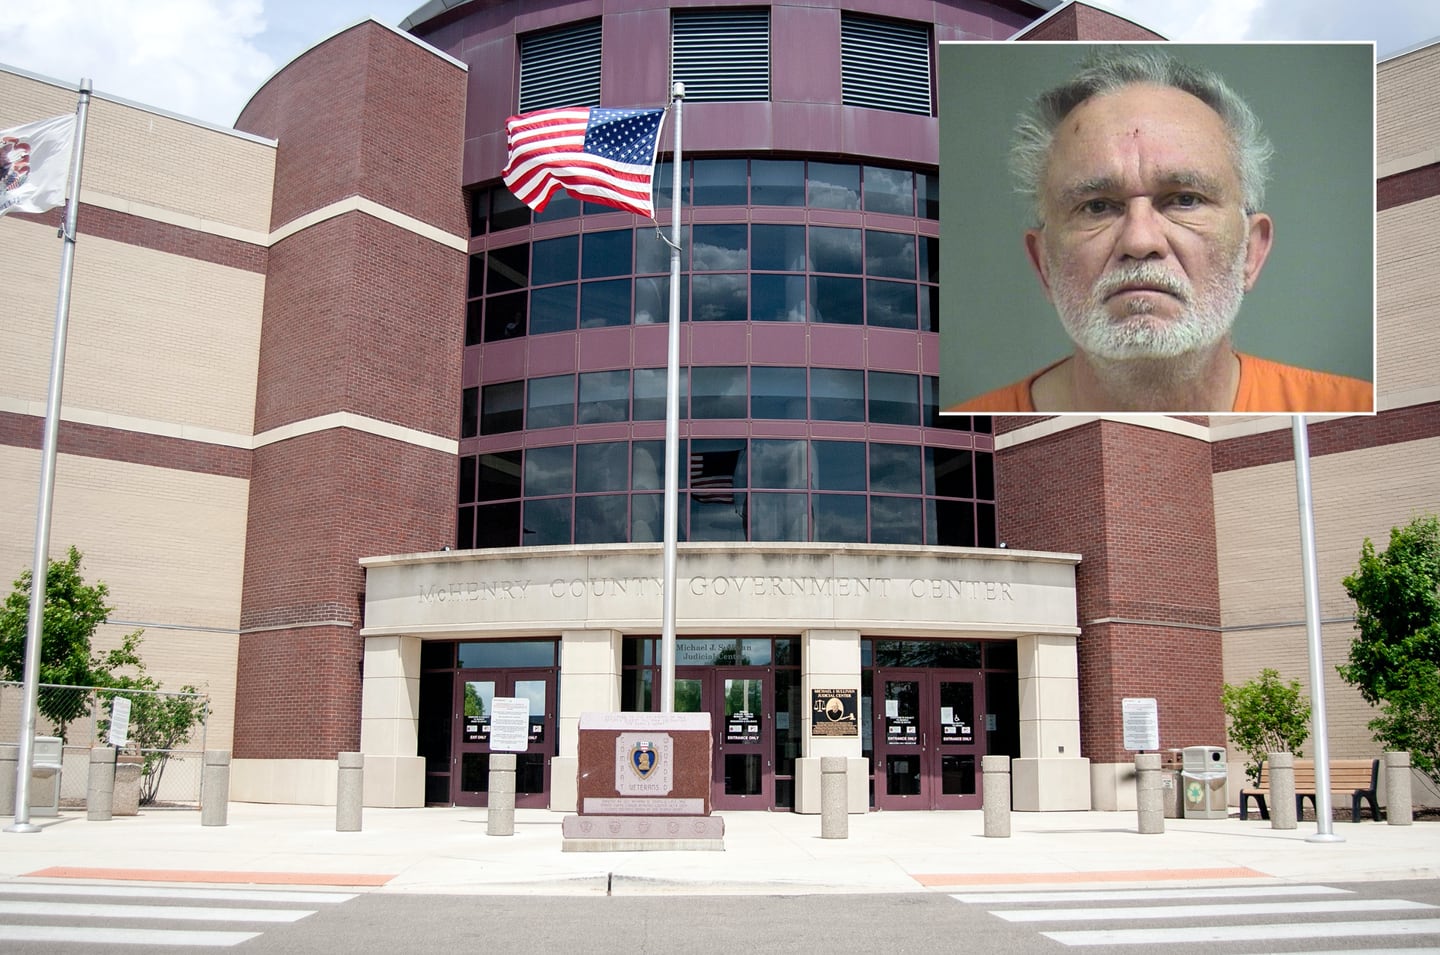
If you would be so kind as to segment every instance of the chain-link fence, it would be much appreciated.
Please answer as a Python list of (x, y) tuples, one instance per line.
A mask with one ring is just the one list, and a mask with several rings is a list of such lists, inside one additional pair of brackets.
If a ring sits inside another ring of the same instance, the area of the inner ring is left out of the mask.
[[(88, 782), (90, 747), (108, 744), (114, 700), (122, 697), (130, 701), (127, 741), (122, 752), (141, 756), (144, 760), (141, 778), (140, 804), (150, 808), (194, 808), (199, 805), (209, 701), (203, 694), (40, 684), (37, 693), (36, 736), (58, 736), (64, 741), (60, 799), (61, 806), (84, 806)], [(0, 743), (18, 745), (23, 717), (23, 684), (0, 680)]]

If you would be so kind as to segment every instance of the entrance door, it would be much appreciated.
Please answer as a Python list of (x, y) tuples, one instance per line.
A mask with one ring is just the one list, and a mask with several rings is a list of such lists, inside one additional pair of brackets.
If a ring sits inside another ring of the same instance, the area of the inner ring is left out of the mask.
[(980, 758), (983, 753), (983, 682), (979, 671), (895, 669), (876, 669), (873, 714), (875, 806), (882, 809), (980, 809)]
[(773, 693), (771, 668), (765, 667), (676, 668), (676, 711), (708, 712), (712, 719), (712, 806), (717, 809), (768, 809), (774, 806), (773, 727)]
[(488, 806), (490, 739), (490, 717), (495, 697), (516, 697), (529, 700), (530, 718), (528, 746), (524, 751), (516, 753), (515, 806), (527, 808), (547, 808), (549, 801), (550, 761), (557, 751), (557, 735), (555, 723), (555, 674), (553, 670), (457, 670), (456, 698), (464, 702), (456, 717), (454, 746), (460, 772), (452, 774), (452, 800), (457, 805)]

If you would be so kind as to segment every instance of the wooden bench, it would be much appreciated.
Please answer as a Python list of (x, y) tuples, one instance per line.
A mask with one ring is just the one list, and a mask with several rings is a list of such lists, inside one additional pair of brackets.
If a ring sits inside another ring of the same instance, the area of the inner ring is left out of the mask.
[[(1352, 822), (1360, 822), (1363, 801), (1369, 801), (1372, 818), (1378, 821), (1381, 817), (1377, 794), (1379, 759), (1333, 759), (1329, 762), (1331, 795), (1349, 795), (1351, 799)], [(1294, 764), (1296, 811), (1297, 820), (1303, 813), (1304, 802), (1308, 799), (1315, 809), (1316, 786), (1315, 761), (1310, 759), (1295, 759)], [(1259, 786), (1255, 788), (1241, 788), (1239, 799), (1240, 819), (1248, 819), (1248, 803), (1253, 799), (1256, 803), (1261, 819), (1269, 819), (1267, 800), (1270, 789), (1269, 763), (1262, 763)]]

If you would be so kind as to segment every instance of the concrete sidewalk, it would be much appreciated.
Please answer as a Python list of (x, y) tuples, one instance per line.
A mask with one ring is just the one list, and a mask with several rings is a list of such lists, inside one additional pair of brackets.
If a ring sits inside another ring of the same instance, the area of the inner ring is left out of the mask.
[(592, 895), (953, 891), (1049, 884), (1127, 884), (1440, 878), (1440, 821), (1396, 827), (1371, 821), (1333, 824), (1341, 844), (1309, 843), (1317, 824), (1304, 822), (1294, 831), (1277, 831), (1261, 820), (1167, 820), (1164, 834), (1140, 835), (1135, 812), (1015, 813), (1011, 838), (986, 839), (981, 812), (880, 812), (850, 817), (848, 840), (821, 840), (819, 817), (780, 812), (728, 812), (724, 852), (561, 852), (561, 813), (518, 809), (513, 837), (487, 837), (484, 808), (365, 809), (360, 832), (336, 832), (334, 807), (231, 803), (226, 827), (201, 827), (199, 811), (151, 810), (105, 822), (89, 822), (83, 811), (33, 819), (42, 833), (0, 833), (0, 880), (74, 879), (357, 887), (382, 892)]

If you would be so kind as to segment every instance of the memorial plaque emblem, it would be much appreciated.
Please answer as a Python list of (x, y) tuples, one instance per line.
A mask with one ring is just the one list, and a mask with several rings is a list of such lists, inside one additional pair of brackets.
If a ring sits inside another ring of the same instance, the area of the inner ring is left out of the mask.
[(659, 759), (659, 755), (655, 749), (652, 741), (646, 740), (639, 740), (633, 745), (630, 755), (630, 766), (642, 780), (648, 779), (657, 767)]

